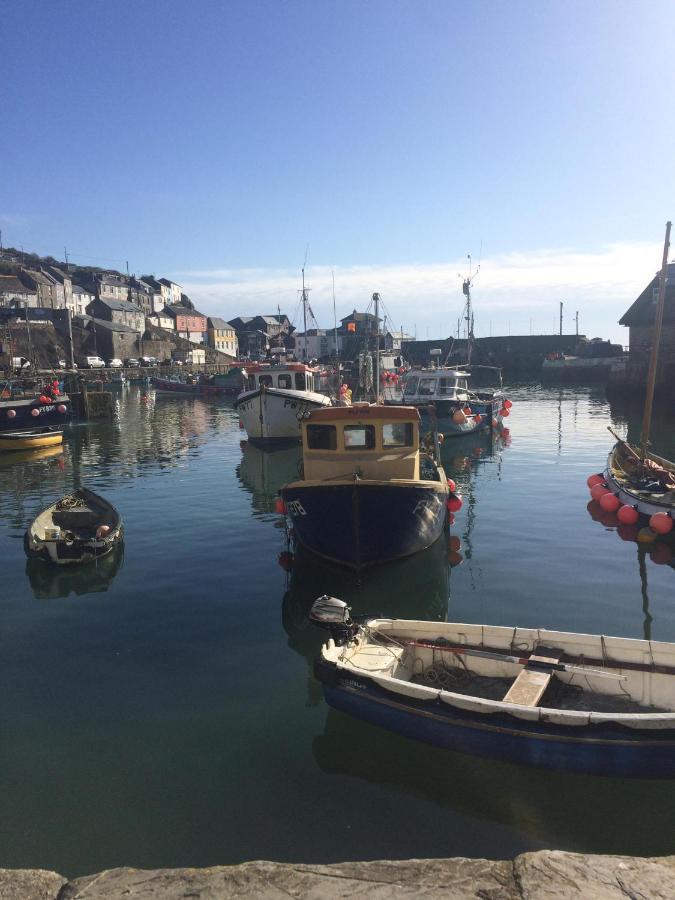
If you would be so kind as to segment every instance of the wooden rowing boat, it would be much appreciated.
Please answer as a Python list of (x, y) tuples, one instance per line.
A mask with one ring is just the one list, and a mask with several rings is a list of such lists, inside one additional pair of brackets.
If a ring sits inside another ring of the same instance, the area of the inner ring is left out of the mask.
[(675, 644), (604, 636), (475, 624), (443, 623), (396, 619), (372, 619), (362, 624), (352, 623), (345, 603), (325, 596), (316, 602), (311, 616), (332, 632), (315, 663), (315, 674), (322, 683), (326, 702), (339, 710), (404, 735), (436, 746), (543, 768), (595, 774), (641, 777), (675, 777)]
[(0, 431), (0, 451), (9, 451), (30, 450), (54, 447), (61, 444), (63, 440), (63, 430), (46, 426), (42, 428), (14, 431)]
[(83, 487), (60, 499), (39, 514), (29, 526), (24, 536), (24, 547), (29, 558), (38, 558), (61, 565), (85, 562), (108, 554), (123, 539), (123, 525), (119, 513), (108, 501)]

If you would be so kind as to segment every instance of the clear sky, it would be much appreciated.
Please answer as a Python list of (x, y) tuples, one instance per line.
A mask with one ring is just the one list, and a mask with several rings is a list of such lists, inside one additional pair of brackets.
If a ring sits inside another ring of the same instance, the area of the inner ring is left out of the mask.
[(665, 223), (675, 213), (674, 4), (669, 0), (454, 2), (450, 0), (313, 0), (202, 2), (133, 0), (23, 0), (3, 5), (0, 65), (0, 222), (3, 243), (61, 257), (66, 246), (72, 260), (165, 275), (183, 283), (203, 311), (226, 316), (295, 310), (304, 256), (318, 324), (332, 326), (332, 275), (340, 316), (367, 306), (372, 291), (380, 292), (393, 321), (423, 338), (456, 331), (467, 253), (483, 264), (474, 292), (477, 334), (544, 332), (556, 328), (559, 299), (566, 303), (566, 331), (577, 308), (582, 332), (627, 338), (616, 322), (659, 265)]

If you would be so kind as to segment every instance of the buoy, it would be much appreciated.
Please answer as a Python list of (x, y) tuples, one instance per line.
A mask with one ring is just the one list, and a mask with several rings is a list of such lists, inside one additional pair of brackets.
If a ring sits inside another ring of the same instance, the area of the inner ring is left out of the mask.
[(39, 396), (39, 402), (43, 404), (47, 404), (50, 402), (49, 398), (45, 395), (44, 394)]
[(100, 540), (101, 539), (109, 535), (111, 529), (109, 525), (102, 525), (97, 528), (96, 533), (96, 538)]
[(31, 415), (32, 417), (36, 417), (40, 414), (38, 409), (37, 408), (33, 408), (31, 411)]
[(461, 542), (459, 536), (451, 536), (449, 542), (449, 547), (451, 551), (459, 552), (461, 546)]
[(438, 439), (439, 444), (441, 444), (444, 442), (445, 438), (445, 437), (442, 433), (438, 433), (437, 437)]
[(592, 499), (599, 501), (602, 496), (606, 494), (610, 493), (604, 482), (603, 483), (599, 483), (593, 486), (591, 490), (591, 495)]
[(11, 419), (15, 418), (16, 416), (16, 411), (10, 408), (7, 412), (7, 417)]
[(673, 529), (673, 520), (670, 515), (664, 512), (660, 512), (651, 516), (649, 522), (650, 527), (657, 535), (666, 535)]
[(499, 423), (498, 424), (498, 420), (495, 418), (493, 418), (492, 423), (493, 428), (497, 428)]
[(500, 415), (505, 418), (509, 416), (509, 412), (508, 408), (502, 408), (500, 411)]
[(453, 513), (449, 513), (448, 516), (448, 522), (449, 526), (451, 526), (455, 524), (455, 517)]
[(472, 415), (472, 411), (471, 407), (468, 405), (463, 408), (464, 415), (468, 416)]
[(625, 525), (634, 525), (638, 522), (639, 516), (637, 509), (631, 506), (625, 505), (617, 511), (617, 517), (620, 522)]
[(477, 413), (475, 416), (475, 423), (476, 425), (480, 425), (482, 421), (482, 417), (481, 414)]
[(453, 423), (458, 424), (464, 424), (466, 421), (466, 415), (462, 410), (458, 409), (453, 414), (452, 419)]
[(67, 411), (67, 407), (63, 404), (59, 404), (57, 407), (57, 412), (61, 414), (65, 414)]
[(462, 507), (463, 503), (461, 497), (458, 495), (453, 495), (448, 499), (447, 503), (447, 507), (450, 512), (454, 513), (459, 511)]
[(284, 571), (289, 571), (292, 569), (294, 561), (294, 555), (289, 551), (282, 551), (279, 555), (278, 559), (278, 563)]
[(621, 504), (620, 503), (619, 498), (610, 492), (608, 492), (599, 497), (599, 503), (602, 509), (606, 512), (616, 512), (619, 508)]
[(447, 484), (450, 491), (454, 493), (456, 490), (456, 484), (454, 480), (452, 479), (447, 479)]
[(453, 551), (449, 553), (448, 558), (449, 565), (452, 567), (456, 567), (462, 563), (464, 558), (461, 553)]
[(504, 408), (509, 409), (512, 407), (513, 403), (508, 399), (506, 399), (503, 404)]
[(285, 515), (287, 510), (285, 502), (282, 498), (278, 497), (275, 501), (275, 512)]
[(587, 480), (587, 486), (591, 489), (594, 485), (602, 483), (604, 480), (603, 474), (594, 474), (589, 476)]

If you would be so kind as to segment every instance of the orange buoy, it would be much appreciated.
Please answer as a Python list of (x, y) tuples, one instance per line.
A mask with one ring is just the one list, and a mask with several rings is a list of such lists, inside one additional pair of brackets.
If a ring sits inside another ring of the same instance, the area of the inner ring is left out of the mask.
[(447, 479), (447, 481), (448, 487), (451, 492), (455, 492), (456, 490), (456, 484), (454, 480), (452, 479)]
[(669, 514), (664, 512), (659, 512), (651, 516), (649, 522), (650, 528), (659, 535), (666, 535), (673, 529), (673, 520)]
[(608, 491), (599, 498), (599, 503), (602, 509), (606, 512), (616, 512), (621, 505), (618, 497)]
[(453, 494), (447, 501), (447, 506), (448, 510), (452, 513), (458, 512), (462, 507), (463, 503), (461, 497), (455, 494)]
[(458, 552), (461, 547), (461, 542), (459, 536), (451, 536), (449, 542), (449, 547), (451, 551)]
[(275, 512), (285, 515), (287, 510), (285, 502), (282, 498), (278, 497), (275, 501)]
[(604, 480), (603, 474), (594, 474), (589, 476), (587, 480), (587, 485), (590, 489), (597, 484), (601, 484)]
[(602, 496), (610, 492), (604, 482), (603, 483), (599, 483), (593, 486), (591, 490), (591, 495), (592, 499), (599, 501)]
[(508, 399), (506, 399), (503, 404), (503, 407), (507, 409), (509, 409), (512, 407), (513, 403)]
[(634, 525), (638, 522), (639, 516), (637, 509), (631, 506), (625, 505), (618, 510), (617, 515), (619, 522), (626, 525)]

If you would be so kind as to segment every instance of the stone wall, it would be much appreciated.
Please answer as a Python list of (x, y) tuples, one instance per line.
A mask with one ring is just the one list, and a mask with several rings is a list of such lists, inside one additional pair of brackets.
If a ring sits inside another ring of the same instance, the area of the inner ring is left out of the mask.
[(204, 868), (142, 870), (127, 868), (113, 869), (69, 881), (57, 873), (40, 870), (0, 870), (0, 900), (140, 900), (177, 900), (188, 897), (232, 899), (251, 896), (265, 900), (348, 898), (352, 900), (389, 900), (417, 898), (456, 900), (569, 900), (645, 898), (664, 900), (675, 897), (675, 857), (649, 858), (589, 855), (552, 851), (540, 851), (522, 854), (511, 861), (460, 858), (354, 862), (323, 865), (252, 862), (234, 866)]

